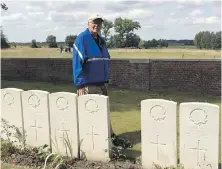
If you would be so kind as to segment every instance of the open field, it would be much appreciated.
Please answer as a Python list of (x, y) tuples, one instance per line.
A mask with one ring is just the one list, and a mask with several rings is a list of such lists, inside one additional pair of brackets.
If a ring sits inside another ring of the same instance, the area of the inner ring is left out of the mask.
[[(109, 49), (110, 54), (112, 59), (113, 58), (153, 58), (151, 59), (160, 58), (170, 59), (177, 58), (199, 59), (220, 58), (221, 58), (221, 52), (219, 49), (218, 51), (212, 50), (202, 50), (194, 48), (189, 48), (177, 47), (173, 48), (169, 47), (170, 48), (154, 49)], [(4, 58), (25, 58), (29, 57), (34, 58), (32, 57), (45, 58), (71, 58), (73, 54), (69, 53), (62, 53), (60, 56), (60, 49), (58, 48), (49, 48), (45, 47), (39, 48), (31, 48), (27, 46), (18, 46), (17, 48), (3, 49), (1, 51), (1, 57)]]
[[(155, 98), (171, 100), (177, 102), (177, 107), (182, 102), (206, 102), (218, 105), (220, 106), (220, 113), (221, 111), (221, 98), (219, 97), (197, 95), (193, 93), (182, 93), (176, 92), (178, 93), (170, 92), (153, 92), (149, 91), (145, 92), (140, 90), (134, 90), (122, 89), (110, 88), (108, 93), (110, 98), (111, 121), (113, 128), (114, 132), (119, 135), (130, 140), (134, 145), (132, 149), (127, 150), (127, 155), (128, 153), (134, 157), (139, 157), (141, 154), (141, 124), (140, 107), (139, 105), (142, 100), (147, 99)], [(75, 93), (76, 89), (70, 84), (57, 84), (57, 85), (49, 83), (13, 81), (2, 81), (2, 85), (1, 88), (5, 88), (10, 87), (19, 88), (25, 90), (34, 89), (45, 90), (51, 92), (71, 92)], [(220, 137), (220, 145), (222, 144), (221, 135)], [(221, 113), (220, 115), (220, 126), (221, 124)], [(177, 131), (179, 135), (178, 126)], [(179, 119), (179, 113), (177, 117)], [(220, 161), (222, 161), (221, 158), (220, 156)], [(220, 150), (221, 153), (221, 147)]]

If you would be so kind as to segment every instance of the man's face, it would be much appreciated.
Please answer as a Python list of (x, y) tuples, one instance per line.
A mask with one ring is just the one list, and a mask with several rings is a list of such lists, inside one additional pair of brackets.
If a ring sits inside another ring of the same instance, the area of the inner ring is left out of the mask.
[(100, 31), (102, 27), (102, 20), (100, 19), (95, 19), (97, 20), (90, 21), (88, 22), (88, 26), (91, 33), (97, 33), (97, 35)]

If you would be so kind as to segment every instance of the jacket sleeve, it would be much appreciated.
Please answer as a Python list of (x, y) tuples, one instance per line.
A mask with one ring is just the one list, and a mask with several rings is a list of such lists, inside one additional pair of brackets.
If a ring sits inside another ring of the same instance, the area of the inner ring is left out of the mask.
[(85, 51), (85, 43), (83, 37), (84, 36), (81, 36), (77, 37), (73, 45), (73, 75), (74, 85), (77, 87), (81, 86), (82, 84), (83, 86), (84, 81), (83, 77), (80, 76), (80, 75), (82, 72), (83, 68), (83, 64), (85, 61), (87, 57)]

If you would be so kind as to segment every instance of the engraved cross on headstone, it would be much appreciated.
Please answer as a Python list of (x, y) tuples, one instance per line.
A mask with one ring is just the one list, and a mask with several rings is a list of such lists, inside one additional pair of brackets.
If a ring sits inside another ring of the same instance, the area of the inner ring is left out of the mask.
[(159, 143), (159, 135), (157, 135), (157, 141), (155, 142), (149, 142), (152, 144), (156, 144), (157, 146), (157, 160), (159, 160), (159, 145), (165, 145), (163, 146), (167, 145), (163, 143)]
[(35, 125), (31, 126), (30, 127), (35, 129), (36, 137), (36, 142), (38, 139), (37, 137), (38, 133), (37, 132), (39, 128), (43, 128), (42, 127), (37, 125), (37, 120), (35, 120)]
[(94, 144), (95, 146), (94, 137), (96, 135), (100, 135), (95, 133), (94, 132), (94, 126), (92, 126), (92, 132), (91, 133), (87, 133), (87, 135), (92, 135), (92, 137), (93, 149), (94, 151)]
[(200, 155), (201, 151), (204, 152), (204, 162), (205, 160), (205, 154), (207, 151), (207, 149), (204, 149), (200, 148), (200, 140), (198, 140), (197, 147), (195, 148), (190, 148), (197, 151), (197, 165), (200, 165)]
[(61, 129), (58, 130), (58, 132), (62, 132), (62, 137), (58, 137), (61, 138), (63, 141), (63, 145), (65, 145), (65, 140), (64, 142), (65, 136), (65, 132), (70, 131), (69, 129), (65, 129), (64, 124), (66, 123), (62, 122), (61, 125), (62, 126)]

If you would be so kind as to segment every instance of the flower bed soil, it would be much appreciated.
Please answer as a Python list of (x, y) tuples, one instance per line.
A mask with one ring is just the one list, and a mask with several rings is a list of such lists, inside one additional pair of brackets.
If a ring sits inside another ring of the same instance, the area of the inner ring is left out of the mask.
[[(64, 160), (65, 162), (58, 168), (63, 169), (90, 169), (142, 169), (141, 164), (139, 161), (135, 160), (113, 160), (107, 163), (98, 162), (83, 160), (81, 160), (76, 159), (71, 161), (69, 160)], [(33, 167), (41, 169), (44, 167), (45, 160), (45, 156), (44, 158), (38, 156), (38, 152), (33, 150), (29, 151), (25, 150), (27, 151), (18, 151), (14, 152), (14, 153), (2, 158), (1, 160), (3, 163), (16, 164), (14, 165)], [(49, 158), (47, 164), (47, 169), (49, 165), (53, 167), (51, 168), (55, 168), (55, 167), (58, 163), (58, 162), (52, 166), (52, 162), (53, 162), (51, 158)]]

